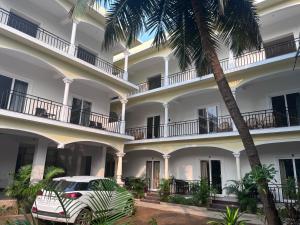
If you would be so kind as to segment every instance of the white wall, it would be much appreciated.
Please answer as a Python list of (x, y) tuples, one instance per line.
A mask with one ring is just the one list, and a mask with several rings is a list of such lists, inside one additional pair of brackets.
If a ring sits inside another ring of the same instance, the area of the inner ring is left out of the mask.
[(123, 159), (123, 176), (126, 177), (131, 177), (129, 176), (138, 177), (145, 177), (146, 175), (146, 161), (160, 161), (160, 179), (164, 178), (164, 160), (161, 154), (157, 152), (144, 150), (142, 151), (135, 151), (126, 153), (125, 157)]
[(11, 178), (10, 174), (14, 173), (17, 159), (18, 152), (18, 148), (19, 144), (16, 138), (12, 136), (8, 136), (6, 135), (0, 134), (0, 152), (1, 156), (0, 165), (0, 188), (4, 188), (8, 185), (11, 180)]

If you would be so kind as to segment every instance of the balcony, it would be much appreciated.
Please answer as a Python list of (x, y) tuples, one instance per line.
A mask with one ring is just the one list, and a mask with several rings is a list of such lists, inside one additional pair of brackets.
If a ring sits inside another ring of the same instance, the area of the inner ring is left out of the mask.
[(69, 54), (98, 68), (110, 75), (112, 75), (121, 79), (124, 79), (124, 70), (104, 60), (97, 56), (93, 56), (93, 59), (89, 55), (78, 52), (79, 47), (77, 45), (75, 51), (69, 51), (71, 43), (67, 41), (60, 37), (20, 17), (4, 9), (0, 8), (0, 24), (8, 26), (24, 33), (28, 35), (37, 39), (50, 47), (54, 48), (64, 53)]
[(2, 94), (0, 101), (0, 109), (6, 110), (19, 113), (33, 116), (50, 120), (59, 121), (67, 123), (91, 128), (105, 131), (115, 133), (121, 133), (121, 123), (120, 119), (108, 116), (93, 112), (87, 109), (78, 109), (70, 107), (54, 101), (39, 97), (18, 92), (14, 91), (10, 91)]
[[(249, 66), (253, 66), (258, 63), (261, 63), (267, 60), (275, 57), (284, 55), (290, 53), (297, 52), (296, 46), (300, 39), (289, 38), (285, 38), (284, 40), (274, 43), (269, 44), (265, 43), (261, 50), (257, 50), (249, 52), (237, 57), (234, 57), (231, 59), (228, 58), (220, 60), (221, 65), (225, 73), (229, 73), (235, 71), (243, 69)], [(168, 86), (170, 86), (183, 83), (187, 81), (191, 81), (197, 78), (202, 78), (212, 73), (211, 69), (200, 74), (198, 73), (195, 68), (193, 68), (182, 72), (175, 73), (168, 76)], [(147, 92), (147, 91), (151, 90), (149, 82), (145, 80), (145, 82), (138, 84), (137, 85), (139, 89), (130, 94), (133, 95)], [(162, 79), (162, 84), (164, 83)]]
[[(164, 125), (133, 128), (126, 129), (126, 134), (133, 136), (137, 140), (170, 137), (188, 136), (193, 135), (213, 134), (226, 132), (230, 132), (236, 130), (234, 126), (230, 116), (208, 116), (208, 118), (199, 118), (194, 120), (182, 121), (174, 122), (170, 123), (166, 126)], [(271, 109), (269, 110), (264, 110), (242, 113), (244, 119), (250, 130), (271, 128), (275, 128), (296, 126), (300, 125), (300, 116), (297, 110), (289, 109), (278, 111)], [(167, 126), (167, 131), (167, 133), (165, 130)]]

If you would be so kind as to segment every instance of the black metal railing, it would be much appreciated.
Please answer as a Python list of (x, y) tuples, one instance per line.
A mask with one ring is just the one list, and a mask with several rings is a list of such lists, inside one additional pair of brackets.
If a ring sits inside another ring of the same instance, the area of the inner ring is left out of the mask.
[(143, 127), (131, 128), (126, 129), (126, 134), (134, 137), (136, 139), (134, 140), (148, 139), (159, 138), (164, 137), (164, 125), (159, 125), (157, 126), (148, 126)]
[(0, 104), (0, 108), (11, 111), (38, 117), (59, 121), (75, 124), (92, 128), (99, 129), (115, 133), (121, 133), (121, 121), (111, 117), (97, 113), (92, 112), (85, 110), (80, 109), (76, 110), (57, 102), (43, 98), (14, 91), (9, 91), (1, 94)]
[[(173, 122), (168, 124), (168, 137), (184, 136), (189, 135), (209, 134), (227, 132), (233, 131), (234, 126), (232, 120), (230, 116), (209, 116), (209, 118), (200, 118), (193, 120)], [(283, 127), (296, 126), (300, 125), (300, 116), (297, 109), (288, 109), (279, 111), (277, 110), (270, 109), (268, 110), (262, 110), (250, 112), (242, 113), (244, 119), (250, 130), (257, 129), (274, 128)], [(147, 139), (147, 131), (153, 132), (152, 131), (153, 128), (141, 127), (136, 128), (131, 128), (126, 130), (128, 134), (135, 137), (135, 140)], [(158, 138), (163, 137), (163, 132), (160, 131), (160, 135), (156, 136), (152, 135), (152, 136), (148, 138)], [(164, 125), (160, 125), (158, 129), (164, 131)]]
[[(35, 30), (33, 32), (32, 24), (25, 21), (19, 20), (21, 19), (16, 19), (11, 23), (9, 17), (11, 16), (10, 12), (4, 9), (0, 8), (0, 23), (14, 28), (33, 37), (54, 48), (64, 52), (68, 54), (70, 46), (70, 42), (69, 42), (58, 36), (40, 27), (36, 26)], [(83, 60), (92, 64), (98, 68), (111, 75), (113, 75), (119, 78), (124, 79), (124, 70), (102, 59), (97, 56), (93, 56), (85, 54), (81, 56), (83, 57), (78, 57)], [(76, 58), (78, 53), (78, 47), (75, 48), (74, 55)]]
[[(226, 58), (219, 61), (225, 73), (232, 70), (236, 70), (249, 65), (261, 62), (267, 59), (297, 51), (296, 46), (296, 42), (299, 42), (299, 38), (279, 43), (267, 46), (268, 47), (263, 47), (259, 50), (257, 50), (245, 53), (240, 56), (234, 57), (232, 59)], [(186, 81), (192, 80), (196, 78), (203, 78), (208, 75), (212, 73), (212, 69), (208, 69), (205, 71), (198, 72), (194, 67), (185, 71), (175, 73), (169, 75), (169, 85), (171, 85), (185, 82)], [(138, 93), (140, 93), (148, 91), (147, 87), (149, 82), (144, 82), (136, 86), (141, 87)], [(135, 91), (132, 95), (137, 93)]]
[(115, 76), (119, 78), (124, 79), (124, 75), (125, 71), (122, 69), (114, 65), (95, 55), (82, 52), (79, 52), (80, 47), (76, 47), (75, 49), (74, 56), (84, 61), (89, 63), (89, 64), (93, 65), (107, 73)]

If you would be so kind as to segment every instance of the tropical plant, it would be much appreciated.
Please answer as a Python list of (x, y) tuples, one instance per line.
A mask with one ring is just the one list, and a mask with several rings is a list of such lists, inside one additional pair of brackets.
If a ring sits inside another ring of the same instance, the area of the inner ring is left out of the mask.
[(246, 225), (246, 221), (242, 220), (240, 220), (241, 214), (239, 213), (239, 209), (230, 209), (228, 206), (226, 209), (226, 213), (223, 214), (223, 218), (222, 221), (218, 222), (219, 221), (209, 221), (208, 224), (217, 225)]
[(127, 179), (126, 177), (125, 185), (127, 189), (131, 191), (135, 198), (143, 198), (145, 194), (147, 187), (147, 179), (143, 178), (128, 177)]
[(193, 198), (191, 197), (187, 198), (189, 197), (185, 197), (181, 195), (170, 195), (168, 199), (168, 202), (171, 203), (185, 205), (195, 205), (195, 202)]
[(244, 178), (240, 181), (230, 180), (231, 184), (228, 185), (224, 188), (227, 192), (227, 194), (232, 194), (236, 195), (240, 206), (240, 210), (243, 212), (248, 211), (252, 213), (256, 213), (257, 209), (257, 201), (256, 197), (257, 189), (255, 182), (254, 184), (251, 179), (249, 179), (250, 174), (246, 174)]
[[(193, 63), (200, 74), (204, 71), (212, 71), (219, 90), (231, 117), (239, 133), (250, 163), (252, 169), (262, 167), (259, 155), (248, 127), (240, 111), (226, 77), (220, 63), (217, 52), (223, 45), (227, 46), (235, 55), (240, 55), (246, 51), (260, 48), (262, 44), (262, 40), (259, 28), (259, 20), (253, 0), (147, 0), (138, 1), (134, 0), (76, 0), (75, 4), (70, 13), (74, 18), (85, 12), (88, 8), (110, 3), (107, 18), (103, 48), (108, 49), (117, 43), (125, 43), (129, 47), (132, 45), (142, 32), (149, 32), (154, 34), (153, 44), (158, 48), (168, 44), (177, 58), (181, 69), (185, 70)], [(264, 207), (265, 214), (269, 224), (276, 225), (281, 224), (272, 196), (268, 188), (268, 181), (261, 179), (259, 185), (264, 188), (258, 190)]]
[(205, 179), (201, 179), (194, 190), (193, 194), (193, 198), (195, 205), (199, 205), (197, 206), (203, 205), (207, 205), (210, 195), (210, 187), (207, 180)]
[(51, 182), (52, 178), (59, 176), (65, 173), (63, 169), (52, 166), (46, 168), (45, 171), (44, 175), (44, 179), (37, 183), (33, 184), (30, 182), (32, 167), (31, 165), (27, 165), (20, 168), (17, 173), (12, 175), (13, 177), (13, 181), (8, 186), (5, 190), (5, 194), (10, 197), (18, 199), (17, 200), (20, 208), (26, 212), (30, 210), (35, 198), (38, 191), (45, 187)]
[(160, 183), (160, 187), (159, 192), (161, 202), (162, 201), (168, 201), (168, 199), (170, 195), (170, 190), (171, 180), (167, 179), (162, 179)]
[(151, 220), (147, 223), (150, 225), (158, 225), (157, 220), (155, 218), (151, 218)]

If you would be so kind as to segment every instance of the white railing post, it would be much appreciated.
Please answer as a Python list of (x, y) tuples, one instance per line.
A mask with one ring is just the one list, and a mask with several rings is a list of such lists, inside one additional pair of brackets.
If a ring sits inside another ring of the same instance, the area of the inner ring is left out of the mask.
[(77, 20), (73, 20), (72, 27), (71, 37), (70, 42), (69, 50), (68, 52), (69, 54), (74, 56), (75, 52), (75, 48), (76, 48), (75, 44), (76, 38), (77, 26), (79, 22)]
[(64, 78), (63, 81), (65, 85), (63, 100), (63, 105), (61, 110), (60, 119), (62, 121), (67, 122), (68, 116), (68, 97), (69, 95), (70, 85), (73, 81), (73, 80), (68, 78)]
[(130, 53), (128, 49), (125, 50), (123, 54), (124, 54), (124, 74), (123, 78), (124, 80), (128, 80), (128, 62)]
[(239, 182), (241, 179), (241, 172), (240, 157), (240, 153), (233, 153), (234, 156), (236, 160), (237, 179)]
[(121, 128), (120, 130), (121, 134), (125, 134), (126, 123), (125, 120), (126, 109), (126, 105), (128, 101), (126, 98), (124, 98), (120, 100), (122, 105), (121, 120)]
[(169, 115), (169, 107), (168, 103), (165, 103), (163, 104), (164, 108), (164, 137), (168, 137), (169, 135), (168, 129)]
[(164, 57), (165, 72), (164, 73), (164, 85), (165, 87), (169, 85), (169, 57)]
[(170, 155), (166, 154), (163, 155), (164, 161), (164, 177), (165, 179), (169, 179), (169, 161)]

